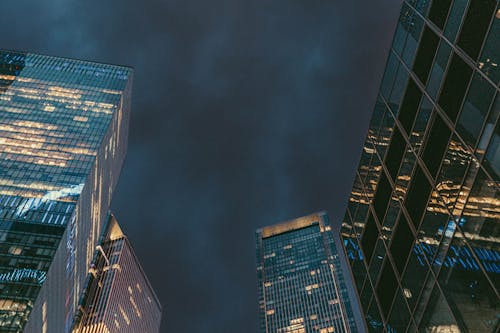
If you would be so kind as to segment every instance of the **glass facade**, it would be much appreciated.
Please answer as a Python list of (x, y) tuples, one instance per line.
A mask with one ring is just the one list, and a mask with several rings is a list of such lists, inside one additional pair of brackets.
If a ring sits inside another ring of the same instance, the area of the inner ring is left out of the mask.
[(108, 210), (126, 153), (132, 72), (130, 68), (48, 56), (0, 50), (0, 332), (70, 332), (80, 297), (88, 279), (88, 272), (101, 234), (108, 217)]
[(73, 333), (127, 332), (158, 333), (161, 320), (161, 306), (138, 261), (127, 238), (122, 232), (115, 218), (110, 216), (107, 228), (91, 266), (88, 284), (80, 303), (79, 310)]
[(500, 126), (498, 122), (500, 107), (498, 62), (500, 54), (500, 3), (496, 0), (410, 0), (404, 1), (375, 107), (342, 226), (343, 247), (347, 255), (368, 328), (371, 332), (500, 332)]
[(341, 269), (331, 229), (325, 213), (318, 213), (273, 226), (265, 227), (256, 231), (257, 253), (256, 252), (260, 313), (260, 332), (267, 333), (283, 332), (293, 333), (318, 332), (322, 333), (333, 332), (357, 332), (355, 321)]

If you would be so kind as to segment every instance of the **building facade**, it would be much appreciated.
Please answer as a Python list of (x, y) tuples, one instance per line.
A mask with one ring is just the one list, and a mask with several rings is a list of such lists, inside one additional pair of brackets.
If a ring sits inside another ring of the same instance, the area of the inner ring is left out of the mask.
[(495, 0), (404, 0), (390, 52), (342, 226), (343, 247), (347, 255), (368, 328), (375, 332), (500, 332), (500, 125), (498, 121), (500, 110), (499, 82), (500, 32), (500, 3)]
[(85, 292), (80, 302), (79, 313), (72, 333), (134, 332), (149, 333), (155, 333), (159, 332), (161, 317), (161, 306), (139, 263), (127, 238), (122, 232), (115, 218), (111, 215), (107, 227), (91, 265), (91, 271)]
[(131, 68), (18, 52), (0, 51), (0, 276), (0, 332), (70, 332), (77, 308), (103, 227), (107, 221), (110, 202), (126, 153), (132, 72)]
[(264, 333), (347, 332), (357, 332), (355, 321), (342, 273), (332, 233), (326, 213), (317, 213), (276, 225), (265, 227), (256, 231), (256, 254), (259, 298), (260, 332)]

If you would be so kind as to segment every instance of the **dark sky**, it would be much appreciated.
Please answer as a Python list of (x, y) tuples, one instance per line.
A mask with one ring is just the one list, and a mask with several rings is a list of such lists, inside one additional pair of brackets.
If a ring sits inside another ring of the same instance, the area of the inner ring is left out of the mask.
[(328, 210), (333, 221), (338, 222), (344, 210), (381, 77), (401, 1), (394, 0), (1, 0), (0, 48), (20, 50), (134, 66), (135, 76), (128, 156), (111, 206), (130, 239), (164, 307), (162, 332), (177, 333), (244, 333), (257, 332), (257, 308), (254, 248), (254, 231), (257, 227), (304, 215), (319, 210)]

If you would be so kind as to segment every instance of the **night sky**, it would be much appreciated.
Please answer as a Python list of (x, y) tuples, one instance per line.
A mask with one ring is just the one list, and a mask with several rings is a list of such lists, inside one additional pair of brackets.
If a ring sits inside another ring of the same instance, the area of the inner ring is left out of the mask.
[(327, 209), (333, 222), (338, 223), (346, 205), (400, 6), (400, 0), (88, 0), (1, 0), (0, 48), (26, 51), (133, 66), (135, 70), (133, 100), (128, 154), (111, 208), (129, 237), (164, 308), (162, 332), (177, 333), (244, 333), (257, 331), (257, 298), (254, 233), (255, 228)]

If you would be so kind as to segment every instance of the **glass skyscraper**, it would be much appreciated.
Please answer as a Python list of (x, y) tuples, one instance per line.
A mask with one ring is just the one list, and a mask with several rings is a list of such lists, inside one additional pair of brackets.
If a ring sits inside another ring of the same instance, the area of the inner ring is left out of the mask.
[(496, 0), (403, 0), (401, 12), (349, 201), (342, 228), (343, 245), (350, 262), (351, 270), (369, 331), (376, 332), (500, 332), (500, 125), (498, 121), (500, 110), (499, 82), (500, 78), (500, 3)]
[(130, 332), (158, 333), (161, 319), (161, 306), (138, 261), (127, 238), (122, 232), (114, 216), (111, 216), (91, 266), (88, 284), (80, 303), (80, 310), (72, 333)]
[(100, 237), (108, 217), (108, 209), (126, 152), (132, 73), (131, 68), (18, 52), (0, 51), (0, 332), (70, 332), (79, 301), (88, 279), (88, 272)]
[(279, 224), (265, 227), (256, 231), (256, 253), (258, 284), (259, 293), (260, 333), (294, 333), (317, 332), (321, 333), (338, 332), (357, 332), (356, 325), (340, 265), (331, 229), (326, 213), (318, 213)]

